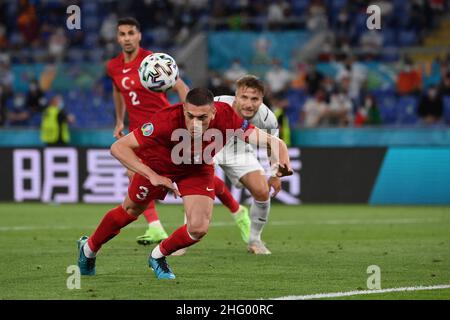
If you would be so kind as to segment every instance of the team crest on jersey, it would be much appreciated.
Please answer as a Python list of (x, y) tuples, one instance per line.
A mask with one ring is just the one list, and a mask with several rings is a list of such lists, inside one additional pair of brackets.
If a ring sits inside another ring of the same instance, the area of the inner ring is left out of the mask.
[(154, 127), (152, 123), (144, 123), (146, 124), (142, 125), (141, 130), (143, 135), (145, 136), (149, 136), (153, 133), (154, 129)]

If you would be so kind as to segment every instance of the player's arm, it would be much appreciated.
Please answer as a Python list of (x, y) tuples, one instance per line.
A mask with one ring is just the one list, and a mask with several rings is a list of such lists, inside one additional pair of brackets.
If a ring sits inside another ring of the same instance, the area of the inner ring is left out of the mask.
[(275, 136), (269, 134), (264, 131), (255, 127), (244, 135), (244, 141), (256, 146), (261, 146), (266, 148), (270, 148), (269, 158), (271, 165), (276, 171), (275, 177), (289, 176), (293, 174), (293, 170), (291, 169), (290, 162), (287, 145), (282, 140)]
[[(271, 176), (268, 180), (269, 191), (271, 188), (275, 191), (270, 196), (275, 197), (281, 190), (281, 181), (280, 177), (277, 176), (277, 170), (278, 172), (276, 165), (272, 165), (272, 161), (271, 164)], [(276, 137), (279, 137), (279, 129), (277, 128), (273, 128), (271, 129), (270, 130), (271, 134)], [(266, 149), (267, 155), (270, 160), (271, 153), (272, 151), (269, 145)]]
[(162, 186), (172, 191), (175, 196), (181, 196), (178, 190), (171, 180), (163, 176), (159, 175), (149, 167), (143, 163), (141, 161), (135, 154), (134, 150), (140, 146), (133, 131), (122, 138), (113, 143), (110, 150), (112, 155), (122, 163), (126, 167), (130, 170), (141, 175), (145, 177), (155, 186)]
[(116, 122), (114, 130), (113, 136), (118, 139), (124, 136), (123, 129), (124, 131), (124, 124), (125, 112), (126, 108), (125, 107), (125, 103), (123, 99), (123, 97), (119, 90), (113, 82), (113, 98), (115, 109)]
[(179, 77), (176, 82), (175, 87), (174, 85), (173, 89), (178, 95), (181, 102), (184, 102), (188, 92), (189, 92), (189, 88), (183, 80)]

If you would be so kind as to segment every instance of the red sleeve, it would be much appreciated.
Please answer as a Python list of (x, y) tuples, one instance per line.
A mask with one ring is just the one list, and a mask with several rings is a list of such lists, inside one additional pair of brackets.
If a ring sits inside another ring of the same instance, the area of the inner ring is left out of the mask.
[(241, 129), (245, 132), (255, 127), (249, 121), (244, 119), (240, 116), (237, 113), (229, 104), (222, 102), (215, 102), (216, 109), (218, 110), (218, 116), (220, 117), (219, 122), (224, 128), (222, 129), (234, 129), (236, 130)]

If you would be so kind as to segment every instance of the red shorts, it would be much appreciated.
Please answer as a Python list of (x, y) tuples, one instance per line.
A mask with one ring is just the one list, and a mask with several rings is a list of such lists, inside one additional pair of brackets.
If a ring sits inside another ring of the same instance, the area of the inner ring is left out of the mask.
[[(214, 200), (215, 199), (214, 184), (214, 167), (210, 165), (195, 166), (194, 164), (193, 170), (181, 175), (162, 175), (175, 182), (182, 196), (193, 195), (203, 195), (208, 196)], [(141, 205), (146, 205), (151, 201), (157, 199), (163, 200), (168, 192), (166, 188), (153, 186), (148, 179), (136, 173), (133, 177), (128, 189), (128, 197), (134, 202)]]

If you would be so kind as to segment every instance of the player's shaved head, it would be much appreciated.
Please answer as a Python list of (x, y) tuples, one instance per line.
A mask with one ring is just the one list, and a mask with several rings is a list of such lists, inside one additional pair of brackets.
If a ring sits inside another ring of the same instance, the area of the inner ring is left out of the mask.
[(209, 90), (205, 88), (194, 88), (189, 91), (186, 97), (186, 103), (188, 103), (197, 106), (212, 105), (214, 101), (214, 97), (213, 93)]
[(194, 88), (189, 91), (186, 97), (184, 105), (185, 125), (189, 132), (192, 137), (201, 137), (202, 133), (208, 129), (210, 122), (214, 119), (216, 111), (214, 104), (214, 97), (213, 93), (209, 90), (205, 88)]

